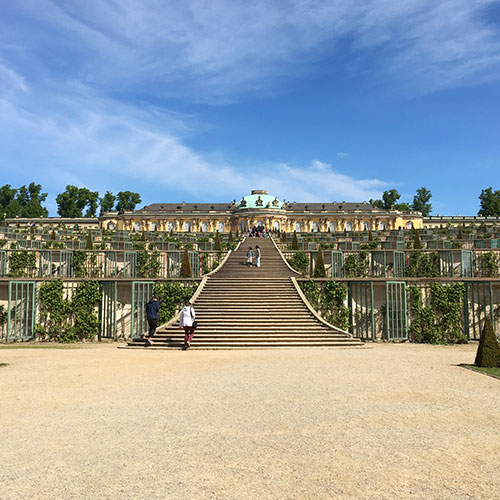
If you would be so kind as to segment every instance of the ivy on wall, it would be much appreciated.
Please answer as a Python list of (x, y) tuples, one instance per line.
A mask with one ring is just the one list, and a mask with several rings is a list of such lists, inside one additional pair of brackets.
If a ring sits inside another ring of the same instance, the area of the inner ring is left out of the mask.
[(307, 282), (300, 282), (300, 286), (310, 304), (325, 320), (341, 329), (346, 330), (349, 328), (349, 316), (350, 310), (345, 304), (348, 291), (347, 285), (341, 282), (331, 280), (323, 283), (317, 283), (311, 280)]
[(101, 297), (99, 283), (95, 281), (83, 281), (78, 284), (70, 300), (64, 297), (64, 284), (62, 280), (55, 280), (42, 283), (39, 292), (39, 302), (40, 320), (36, 327), (36, 332), (42, 339), (63, 342), (72, 342), (86, 340), (93, 340), (99, 332), (99, 320), (97, 315), (96, 308)]
[(157, 251), (148, 252), (147, 250), (139, 250), (137, 253), (137, 277), (142, 278), (155, 278), (159, 276), (161, 264), (159, 258), (159, 252)]
[(463, 315), (463, 303), (465, 286), (463, 282), (448, 284), (432, 283), (430, 287), (430, 305), (423, 305), (423, 290), (416, 286), (409, 286), (409, 301), (411, 318), (410, 327), (410, 336), (415, 342), (437, 344), (446, 344), (467, 343), (467, 338), (464, 332)]
[(292, 268), (299, 272), (304, 276), (308, 276), (309, 261), (308, 254), (302, 251), (296, 251), (292, 256), (287, 259)]
[(159, 320), (159, 324), (165, 323), (171, 319), (182, 305), (191, 298), (196, 290), (197, 285), (183, 285), (178, 282), (167, 282), (163, 283), (157, 283), (155, 286), (155, 293), (157, 296), (160, 303)]
[(495, 252), (491, 251), (487, 252), (482, 252), (477, 256), (478, 266), (478, 277), (498, 277), (498, 258)]
[(437, 252), (429, 252), (415, 251), (410, 253), (407, 268), (407, 276), (412, 277), (440, 277), (439, 256)]
[(365, 251), (361, 251), (356, 253), (352, 253), (345, 256), (344, 264), (344, 268), (345, 276), (348, 277), (358, 278), (367, 276), (369, 272), (369, 253)]
[(9, 275), (13, 277), (33, 276), (36, 270), (36, 252), (30, 252), (26, 250), (21, 251), (11, 252), (9, 258)]

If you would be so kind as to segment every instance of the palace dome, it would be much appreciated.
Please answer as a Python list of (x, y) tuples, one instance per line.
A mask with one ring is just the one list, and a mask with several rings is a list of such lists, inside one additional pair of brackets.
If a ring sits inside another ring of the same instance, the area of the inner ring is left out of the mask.
[(244, 196), (237, 204), (238, 210), (259, 209), (271, 210), (270, 209), (278, 210), (283, 208), (283, 202), (278, 199), (277, 197), (269, 195), (267, 190), (252, 190), (250, 195)]

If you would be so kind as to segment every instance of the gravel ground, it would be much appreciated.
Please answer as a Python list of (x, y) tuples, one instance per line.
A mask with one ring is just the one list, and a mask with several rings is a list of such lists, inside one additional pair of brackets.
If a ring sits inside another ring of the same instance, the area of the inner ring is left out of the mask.
[(331, 349), (236, 351), (183, 351), (122, 350), (111, 344), (67, 349), (0, 349), (0, 361), (10, 365), (0, 368), (0, 499), (268, 499), (500, 499), (500, 381), (456, 366), (473, 362), (476, 346), (377, 345), (367, 349)]

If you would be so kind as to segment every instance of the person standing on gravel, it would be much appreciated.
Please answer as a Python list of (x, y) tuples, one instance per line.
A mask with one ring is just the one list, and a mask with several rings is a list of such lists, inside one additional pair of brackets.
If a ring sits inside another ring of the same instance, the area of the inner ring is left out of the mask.
[(190, 348), (190, 344), (193, 338), (197, 324), (195, 320), (196, 314), (194, 309), (189, 301), (185, 303), (185, 305), (181, 312), (179, 326), (184, 329), (185, 334), (183, 350)]
[(253, 250), (250, 246), (247, 252), (247, 266), (250, 266), (250, 268), (253, 264)]
[(260, 263), (261, 257), (261, 253), (260, 248), (257, 244), (255, 248), (256, 263), (256, 267), (260, 267), (261, 261)]
[(160, 304), (157, 297), (155, 295), (145, 306), (146, 313), (149, 326), (149, 330), (147, 340), (148, 344), (150, 345), (154, 344), (152, 338), (156, 332), (159, 311), (160, 309)]

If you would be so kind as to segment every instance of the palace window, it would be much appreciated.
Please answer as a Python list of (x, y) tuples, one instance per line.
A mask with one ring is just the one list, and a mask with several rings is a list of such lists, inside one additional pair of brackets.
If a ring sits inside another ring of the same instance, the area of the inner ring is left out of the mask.
[(113, 222), (109, 222), (111, 223), (108, 223), (108, 229), (110, 230), (114, 230), (115, 228), (115, 224)]
[(330, 222), (328, 228), (330, 233), (334, 233), (336, 230), (336, 226), (335, 222)]
[(274, 221), (273, 224), (273, 230), (276, 231), (280, 231), (280, 225), (279, 221)]
[(208, 223), (204, 221), (201, 224), (201, 232), (206, 233), (208, 230)]
[(386, 230), (386, 226), (387, 227), (385, 222), (380, 222), (379, 225), (379, 230), (383, 230), (382, 231)]
[(184, 232), (190, 232), (190, 230), (191, 226), (189, 222), (185, 222), (184, 225)]
[(151, 226), (151, 231), (157, 231), (158, 229), (158, 224), (156, 222), (152, 222), (150, 228)]
[(413, 223), (410, 221), (409, 220), (406, 224), (406, 229), (407, 229), (411, 230), (413, 227)]
[(370, 226), (368, 222), (363, 222), (363, 229), (364, 231), (368, 231), (370, 230)]
[(225, 228), (225, 226), (223, 222), (219, 222), (217, 226), (218, 230), (220, 233), (224, 232)]
[(302, 227), (300, 222), (296, 222), (295, 227), (295, 231), (299, 233), (302, 232)]
[(174, 222), (171, 221), (167, 223), (167, 229), (169, 232), (173, 232), (175, 228)]
[(241, 221), (240, 224), (240, 230), (241, 232), (245, 232), (246, 230), (246, 225), (245, 221)]
[(312, 232), (318, 232), (319, 228), (318, 227), (318, 223), (315, 221), (313, 221), (312, 224)]
[(347, 223), (346, 221), (345, 227), (345, 231), (351, 232), (352, 230), (352, 224), (349, 220)]
[(135, 222), (134, 225), (134, 230), (136, 231), (140, 231), (141, 229), (141, 224), (139, 222)]

